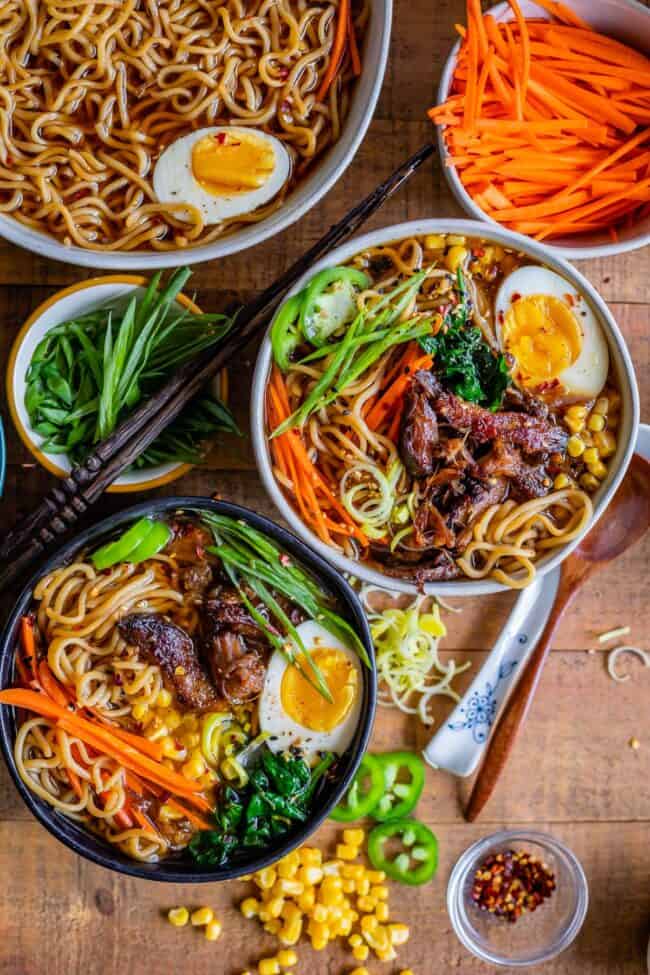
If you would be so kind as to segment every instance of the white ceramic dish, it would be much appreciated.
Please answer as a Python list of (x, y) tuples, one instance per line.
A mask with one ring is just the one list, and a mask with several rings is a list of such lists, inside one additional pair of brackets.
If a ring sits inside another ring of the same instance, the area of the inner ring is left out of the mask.
[[(56, 293), (44, 302), (30, 315), (14, 341), (7, 368), (6, 381), (8, 404), (17, 432), (32, 455), (51, 473), (64, 478), (70, 471), (72, 465), (66, 455), (44, 453), (40, 448), (45, 439), (32, 429), (24, 401), (27, 371), (36, 346), (51, 327), (75, 315), (80, 315), (106, 304), (110, 300), (123, 297), (146, 284), (146, 279), (138, 276), (116, 275), (86, 280)], [(116, 493), (124, 493), (155, 488), (170, 483), (191, 469), (189, 464), (172, 463), (142, 470), (134, 470), (120, 476), (107, 491)], [(215, 380), (214, 394), (224, 399), (228, 391), (226, 377), (223, 373)], [(200, 310), (186, 295), (179, 295), (177, 301), (197, 314)]]
[(131, 271), (139, 269), (147, 270), (202, 262), (230, 255), (254, 246), (286, 229), (315, 205), (332, 187), (345, 171), (355, 155), (371, 121), (382, 84), (387, 61), (391, 34), (393, 0), (372, 0), (370, 21), (363, 44), (363, 70), (354, 90), (349, 113), (338, 141), (309, 176), (302, 181), (282, 206), (265, 220), (252, 224), (203, 246), (160, 252), (141, 251), (129, 252), (97, 252), (74, 246), (66, 246), (49, 235), (30, 229), (8, 216), (0, 215), (0, 237), (45, 257), (85, 267)]
[[(608, 341), (611, 358), (622, 400), (621, 420), (616, 454), (611, 458), (608, 475), (594, 496), (594, 518), (591, 524), (601, 516), (622, 478), (633, 452), (639, 421), (639, 399), (633, 365), (623, 337), (608, 307), (587, 279), (546, 246), (502, 228), (473, 221), (442, 219), (427, 219), (391, 226), (358, 237), (344, 244), (315, 265), (296, 284), (290, 293), (301, 290), (314, 273), (324, 267), (343, 264), (365, 248), (384, 244), (411, 236), (431, 233), (454, 234), (477, 237), (522, 251), (562, 275), (583, 294), (600, 321)], [(265, 423), (265, 391), (271, 364), (270, 326), (260, 350), (253, 381), (251, 404), (251, 430), (257, 466), (266, 489), (282, 515), (297, 534), (343, 572), (348, 572), (368, 583), (411, 594), (418, 592), (413, 582), (387, 576), (377, 570), (344, 557), (318, 539), (305, 525), (284, 496), (272, 473)], [(473, 596), (502, 591), (505, 587), (491, 580), (458, 580), (425, 585), (425, 591), (447, 596), (466, 595)], [(560, 564), (579, 542), (582, 534), (571, 543), (536, 563), (538, 574), (545, 574)]]
[[(570, 5), (573, 10), (596, 29), (650, 55), (650, 8), (634, 0), (571, 0)], [(620, 228), (618, 241), (613, 242), (606, 232), (558, 240), (546, 245), (563, 258), (579, 260), (624, 253), (650, 244), (650, 215), (631, 228)], [(454, 166), (445, 164), (448, 155), (444, 139), (444, 128), (437, 126), (438, 147), (443, 171), (453, 195), (458, 203), (469, 216), (486, 222), (493, 226), (501, 226), (482, 211), (465, 189)], [(454, 46), (445, 64), (437, 94), (437, 104), (443, 103), (447, 98), (452, 81), (461, 41)], [(549, 18), (547, 14), (531, 0), (521, 0), (520, 6), (525, 17)], [(495, 5), (489, 12), (499, 21), (512, 19), (512, 10), (506, 2)]]

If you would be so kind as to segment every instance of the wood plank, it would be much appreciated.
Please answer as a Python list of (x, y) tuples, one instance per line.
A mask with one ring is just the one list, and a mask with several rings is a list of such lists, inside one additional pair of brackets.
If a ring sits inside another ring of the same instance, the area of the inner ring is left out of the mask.
[[(4, 975), (40, 975), (46, 958), (48, 975), (102, 975), (106, 972), (139, 975), (153, 966), (156, 975), (173, 975), (186, 969), (189, 957), (193, 975), (224, 975), (253, 969), (259, 958), (274, 953), (278, 944), (254, 920), (244, 921), (236, 906), (251, 888), (241, 881), (201, 887), (153, 884), (117, 876), (76, 857), (34, 824), (25, 824), (18, 831), (9, 823), (0, 827), (0, 869), (4, 877), (11, 877), (11, 907), (3, 920), (3, 940), (0, 952), (0, 972)], [(559, 975), (640, 975), (645, 952), (650, 896), (647, 880), (647, 825), (620, 822), (613, 828), (606, 824), (571, 824), (550, 827), (552, 834), (568, 845), (582, 861), (590, 884), (590, 909), (584, 928), (571, 948), (543, 970)], [(445, 908), (446, 885), (452, 866), (463, 850), (487, 832), (480, 826), (441, 824), (430, 821), (440, 843), (440, 866), (432, 884), (421, 888), (391, 887), (391, 905), (394, 918), (407, 921), (415, 937), (398, 951), (398, 961), (386, 969), (392, 973), (408, 966), (419, 975), (458, 972), (464, 975), (487, 975), (495, 970), (469, 955), (453, 935)], [(218, 943), (208, 943), (196, 928), (175, 929), (163, 919), (168, 908), (177, 905), (211, 905), (223, 924), (223, 934)], [(318, 954), (301, 942), (297, 970), (318, 975), (337, 975), (357, 967), (348, 949), (339, 943)], [(331, 851), (339, 830), (329, 823), (318, 833), (318, 844)], [(530, 825), (543, 830), (550, 828), (543, 819)], [(370, 972), (379, 971), (377, 962), (368, 961)]]
[[(605, 671), (605, 653), (555, 651), (547, 665), (532, 711), (502, 780), (482, 819), (483, 823), (550, 821), (558, 822), (646, 820), (650, 806), (650, 778), (647, 774), (650, 748), (650, 712), (638, 706), (641, 693), (650, 689), (650, 673), (633, 658), (620, 662), (634, 677), (624, 684), (614, 684)], [(439, 823), (455, 823), (460, 818), (467, 785), (448, 774), (431, 770), (418, 813)], [(380, 751), (391, 750), (396, 742), (419, 752), (432, 733), (411, 716), (389, 708), (378, 708), (371, 748)], [(0, 773), (0, 820), (30, 819), (4, 767)], [(443, 657), (453, 656), (458, 665), (468, 659), (473, 666), (454, 683), (462, 693), (484, 661), (485, 653), (451, 647), (451, 639), (442, 645), (450, 647)], [(436, 729), (454, 707), (450, 700), (438, 697), (434, 713)], [(486, 616), (486, 602), (473, 601), (474, 633), (479, 632), (479, 619)], [(639, 750), (632, 749), (627, 742), (634, 736), (642, 743)], [(446, 616), (449, 627), (456, 623)]]

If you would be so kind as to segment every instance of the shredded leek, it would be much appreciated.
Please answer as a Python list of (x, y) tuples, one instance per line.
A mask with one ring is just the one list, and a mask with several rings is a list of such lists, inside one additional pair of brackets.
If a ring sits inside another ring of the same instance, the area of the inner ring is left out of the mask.
[(378, 675), (380, 683), (378, 701), (379, 705), (396, 707), (407, 714), (417, 714), (424, 725), (431, 726), (434, 721), (430, 708), (433, 697), (443, 695), (458, 703), (460, 697), (451, 684), (453, 679), (471, 666), (470, 661), (458, 667), (453, 659), (446, 664), (441, 661), (438, 652), (439, 641), (446, 635), (446, 628), (440, 617), (439, 604), (435, 599), (427, 610), (424, 605), (430, 602), (429, 596), (418, 596), (404, 608), (390, 607), (378, 612), (373, 605), (373, 597), (394, 596), (392, 592), (373, 586), (363, 586), (360, 595), (368, 619), (375, 649)]
[(619, 656), (623, 654), (631, 654), (637, 656), (643, 663), (646, 667), (650, 667), (650, 653), (634, 646), (626, 645), (622, 645), (608, 652), (607, 667), (609, 675), (615, 682), (621, 683), (630, 680), (630, 673), (619, 674), (616, 669), (616, 663)]
[(397, 486), (404, 471), (404, 467), (399, 459), (395, 459), (385, 474), (377, 464), (363, 462), (352, 465), (343, 476), (340, 486), (342, 502), (352, 518), (359, 523), (368, 537), (378, 539), (385, 536), (397, 502)]

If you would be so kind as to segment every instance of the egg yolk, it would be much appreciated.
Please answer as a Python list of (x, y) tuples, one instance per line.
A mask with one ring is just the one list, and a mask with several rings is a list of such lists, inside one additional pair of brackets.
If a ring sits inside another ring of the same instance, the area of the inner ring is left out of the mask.
[(220, 132), (207, 136), (197, 141), (193, 146), (191, 162), (193, 176), (203, 189), (215, 196), (230, 196), (248, 192), (263, 186), (273, 172), (275, 165), (275, 154), (271, 145), (253, 134)]
[[(357, 696), (359, 680), (357, 669), (345, 654), (335, 648), (321, 647), (311, 651), (311, 657), (320, 670), (332, 696), (332, 702), (325, 699), (322, 694), (311, 685), (295, 666), (287, 666), (282, 678), (280, 696), (284, 712), (294, 721), (300, 725), (313, 731), (331, 731), (342, 723), (349, 712)], [(310, 671), (309, 662), (301, 657), (301, 665), (308, 674)]]
[(560, 299), (549, 295), (537, 294), (520, 297), (513, 302), (505, 317), (502, 330), (504, 348), (515, 358), (520, 380), (526, 385), (536, 386), (558, 377), (578, 359), (582, 344), (582, 333), (578, 321), (569, 306)]

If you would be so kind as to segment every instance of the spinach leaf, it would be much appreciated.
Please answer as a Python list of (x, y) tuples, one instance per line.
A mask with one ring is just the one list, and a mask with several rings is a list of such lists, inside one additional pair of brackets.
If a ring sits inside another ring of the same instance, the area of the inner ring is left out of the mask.
[(504, 355), (495, 355), (483, 337), (480, 329), (471, 322), (469, 301), (462, 271), (458, 268), (456, 289), (459, 301), (447, 311), (441, 330), (435, 335), (422, 337), (418, 341), (424, 350), (434, 357), (434, 368), (453, 392), (466, 401), (480, 404), (494, 411), (500, 407), (504, 392), (510, 382), (508, 367)]

